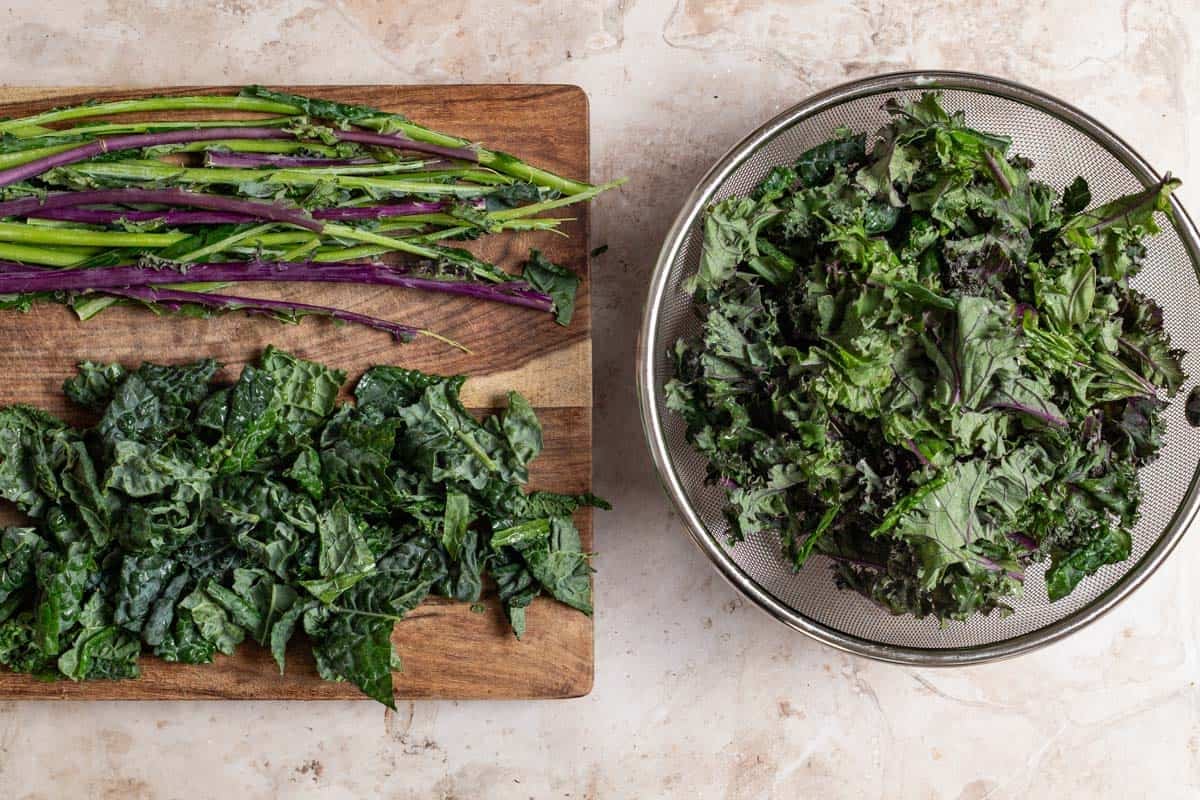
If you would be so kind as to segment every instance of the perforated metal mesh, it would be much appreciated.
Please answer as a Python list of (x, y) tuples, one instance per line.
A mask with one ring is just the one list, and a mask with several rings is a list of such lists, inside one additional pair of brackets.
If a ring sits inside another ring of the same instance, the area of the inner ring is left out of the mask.
[[(705, 548), (731, 580), (785, 621), (833, 644), (879, 657), (890, 658), (889, 648), (922, 650), (963, 653), (963, 661), (978, 660), (969, 655), (971, 649), (987, 649), (986, 659), (1008, 655), (1052, 638), (1047, 632), (1119, 598), (1121, 582), (1144, 576), (1170, 549), (1163, 540), (1181, 535), (1200, 456), (1200, 433), (1185, 423), (1182, 400), (1192, 381), (1165, 413), (1167, 431), (1160, 459), (1140, 472), (1144, 498), (1130, 561), (1102, 569), (1068, 597), (1052, 604), (1048, 601), (1040, 567), (1030, 570), (1024, 596), (1015, 602), (1015, 613), (1003, 618), (997, 613), (942, 627), (934, 620), (891, 615), (857, 594), (836, 589), (827, 558), (813, 558), (797, 575), (781, 556), (777, 541), (749, 540), (732, 547), (725, 546), (724, 490), (705, 483), (705, 460), (686, 441), (683, 421), (665, 409), (663, 387), (672, 376), (672, 364), (665, 352), (678, 337), (696, 334), (699, 323), (681, 283), (694, 272), (700, 255), (701, 233), (697, 215), (686, 221), (687, 208), (663, 255), (675, 257), (660, 265), (647, 314), (641, 368), (643, 412), (657, 462), (681, 509), (694, 511), (693, 534), (713, 544)], [(1002, 85), (962, 87), (963, 81), (944, 76), (935, 80), (948, 110), (963, 110), (971, 127), (1012, 135), (1015, 151), (1033, 160), (1035, 177), (1061, 189), (1079, 174), (1087, 179), (1097, 204), (1141, 188), (1155, 178), (1134, 154), (1085, 117), (1047, 98), (1043, 108), (1031, 106), (1030, 93), (1010, 92)], [(931, 79), (908, 76), (897, 84), (915, 88), (895, 89), (877, 79), (871, 92), (810, 113), (806, 111), (762, 141), (749, 140), (726, 157), (727, 176), (692, 198), (697, 206), (750, 191), (773, 165), (792, 162), (801, 152), (829, 138), (839, 125), (871, 134), (889, 119), (881, 107), (888, 97), (916, 98)], [(1183, 214), (1177, 229), (1164, 224), (1164, 232), (1150, 243), (1147, 265), (1134, 284), (1162, 304), (1173, 343), (1189, 352), (1184, 367), (1200, 374), (1200, 327), (1195, 320), (1200, 298), (1195, 267), (1195, 233)], [(910, 652), (897, 660), (922, 661), (922, 655)]]

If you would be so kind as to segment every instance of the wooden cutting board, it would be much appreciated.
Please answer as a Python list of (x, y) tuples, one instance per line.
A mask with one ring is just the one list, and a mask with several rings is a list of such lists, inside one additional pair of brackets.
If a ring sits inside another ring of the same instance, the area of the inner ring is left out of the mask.
[[(546, 232), (492, 235), (470, 245), (476, 252), (511, 271), (533, 247), (583, 276), (571, 327), (556, 326), (550, 315), (510, 306), (390, 288), (296, 284), (285, 286), (247, 285), (246, 294), (331, 305), (432, 329), (470, 347), (469, 355), (423, 337), (408, 345), (397, 344), (385, 333), (310, 318), (295, 326), (239, 313), (208, 319), (160, 316), (139, 308), (113, 308), (81, 324), (65, 306), (43, 305), (26, 314), (0, 312), (0, 405), (28, 402), (78, 423), (88, 421), (68, 405), (59, 387), (78, 361), (177, 362), (212, 356), (227, 365), (222, 377), (231, 380), (269, 344), (347, 371), (350, 385), (371, 364), (393, 364), (437, 373), (469, 375), (463, 399), (475, 411), (503, 406), (507, 390), (516, 389), (531, 400), (544, 427), (545, 451), (531, 466), (530, 488), (579, 493), (591, 490), (591, 367), (587, 205), (580, 204), (555, 215), (575, 217), (560, 228), (567, 238)], [(394, 676), (398, 698), (553, 698), (586, 695), (593, 681), (593, 620), (551, 599), (539, 598), (528, 610), (528, 633), (521, 642), (513, 639), (495, 597), (485, 598), (486, 612), (471, 612), (469, 604), (431, 600), (397, 626), (393, 638), (406, 667)], [(422, 124), (519, 155), (538, 166), (581, 180), (589, 176), (588, 104), (584, 91), (574, 86), (478, 85), (470, 86), (317, 86), (286, 89), (402, 113)], [(139, 680), (44, 683), (0, 670), (0, 698), (133, 699), (360, 699), (356, 687), (319, 680), (305, 641), (294, 641), (287, 655), (287, 675), (281, 676), (269, 655), (252, 642), (210, 665), (178, 665), (145, 656)], [(82, 88), (0, 88), (0, 115), (10, 118), (96, 98), (237, 91), (224, 86), (122, 90)], [(585, 550), (592, 547), (591, 510), (577, 515)]]

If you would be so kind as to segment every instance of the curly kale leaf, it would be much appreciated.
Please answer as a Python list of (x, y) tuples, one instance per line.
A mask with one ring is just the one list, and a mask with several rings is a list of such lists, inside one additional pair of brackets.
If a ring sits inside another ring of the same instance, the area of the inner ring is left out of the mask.
[[(1010, 609), (1030, 566), (1044, 562), (1050, 597), (1060, 599), (1101, 567), (1129, 558), (1130, 531), (1137, 518), (1137, 467), (1154, 459), (1164, 443), (1161, 410), (1186, 382), (1181, 353), (1171, 345), (1158, 305), (1128, 285), (1146, 258), (1146, 241), (1172, 213), (1173, 178), (1094, 208), (1088, 183), (1080, 177), (1061, 192), (1030, 177), (1032, 164), (1014, 151), (1010, 137), (971, 128), (964, 113), (947, 111), (933, 92), (887, 104), (893, 120), (872, 137), (840, 130), (792, 164), (776, 165), (748, 195), (725, 198), (705, 211), (700, 265), (685, 284), (702, 322), (698, 335), (674, 342), (675, 377), (666, 386), (667, 407), (683, 419), (689, 441), (708, 461), (709, 478), (726, 489), (730, 543), (753, 539), (775, 542), (796, 569), (817, 559), (833, 566), (838, 584), (862, 593), (893, 612), (952, 619)], [(1200, 421), (1200, 402), (1192, 396), (1188, 415)]]

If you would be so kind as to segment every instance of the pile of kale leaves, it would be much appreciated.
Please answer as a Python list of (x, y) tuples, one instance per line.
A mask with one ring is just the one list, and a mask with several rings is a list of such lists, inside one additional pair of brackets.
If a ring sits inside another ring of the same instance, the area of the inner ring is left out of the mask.
[(133, 678), (143, 649), (169, 661), (206, 663), (250, 637), (270, 649), (282, 672), (286, 645), (297, 629), (307, 633), (322, 678), (350, 681), (379, 701), (393, 707), (392, 625), (431, 593), (466, 601), (479, 600), (485, 574), (493, 578), (517, 636), (524, 631), (524, 608), (542, 591), (590, 615), (590, 567), (570, 515), (581, 505), (607, 506), (599, 498), (524, 491), (528, 464), (542, 450), (542, 429), (526, 399), (511, 392), (506, 410), (477, 422), (458, 400), (463, 377), (444, 377), (393, 367), (373, 367), (356, 383), (354, 404), (336, 402), (345, 374), (271, 348), (231, 386), (215, 384), (219, 364), (209, 359), (181, 366), (85, 364), (63, 387), (70, 400), (101, 415), (95, 427), (79, 430), (31, 406), (0, 409), (0, 494), (32, 519), (32, 527), (8, 527), (0, 537), (0, 665), (46, 678)]
[(1044, 563), (1049, 599), (1059, 600), (1100, 567), (1128, 559), (1140, 499), (1137, 468), (1155, 458), (1163, 440), (1160, 412), (1185, 381), (1180, 351), (1171, 348), (1157, 304), (1129, 285), (1145, 259), (1145, 239), (1157, 232), (1155, 213), (1169, 214), (1173, 179), (1092, 209), (1088, 184), (1079, 177), (1062, 192), (1030, 178), (1031, 163), (1013, 152), (1009, 138), (968, 128), (962, 113), (946, 113), (935, 94), (887, 105), (892, 120), (872, 141), (843, 129), (790, 166), (775, 167), (750, 196), (729, 198), (706, 210), (702, 260), (691, 282), (703, 333), (675, 345), (676, 377), (668, 386), (668, 406), (685, 418), (689, 439), (709, 460), (710, 477), (728, 487), (730, 538), (777, 537), (797, 570), (815, 552), (832, 558), (837, 581), (896, 613), (961, 620), (976, 612), (1009, 611), (1031, 564)]

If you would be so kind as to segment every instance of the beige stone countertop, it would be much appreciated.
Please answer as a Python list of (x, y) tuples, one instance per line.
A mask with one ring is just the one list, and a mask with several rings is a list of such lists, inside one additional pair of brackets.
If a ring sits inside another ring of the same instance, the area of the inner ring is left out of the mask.
[(0, 6), (0, 80), (12, 84), (96, 84), (564, 82), (584, 86), (591, 99), (594, 180), (629, 175), (631, 184), (595, 203), (593, 244), (610, 247), (594, 264), (596, 488), (617, 510), (597, 516), (596, 683), (591, 695), (574, 701), (405, 703), (393, 714), (372, 703), (168, 702), (118, 703), (0, 702), (0, 798), (497, 798), (990, 798), (1195, 797), (1200, 791), (1199, 589), (1191, 571), (1200, 560), (1200, 536), (1188, 537), (1160, 572), (1118, 609), (1071, 639), (1014, 661), (954, 671), (901, 668), (843, 655), (791, 632), (737, 598), (689, 541), (654, 476), (643, 444), (633, 382), (635, 338), (646, 281), (662, 236), (688, 189), (724, 150), (760, 122), (817, 90), (870, 74), (914, 67), (976, 70), (1013, 78), (1065, 98), (1110, 125), (1153, 163), (1184, 178), (1183, 201), (1200, 204), (1196, 132), (1200, 130), (1200, 0), (1050, 0), (1034, 3), (727, 0), (608, 0), (388, 2), (384, 0), (86, 0), (10, 0)]

